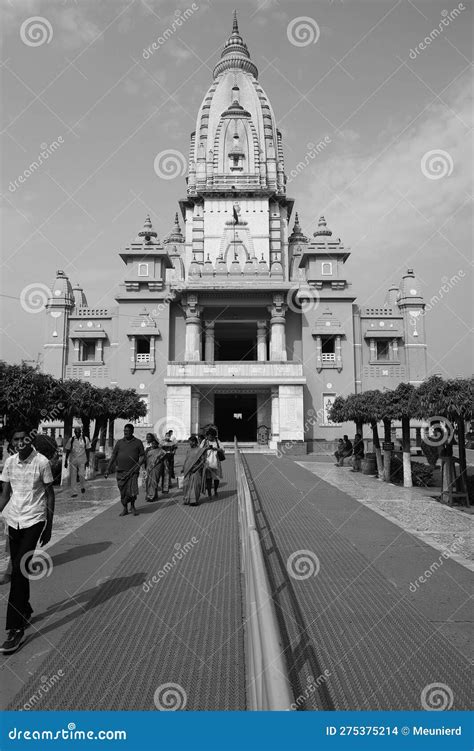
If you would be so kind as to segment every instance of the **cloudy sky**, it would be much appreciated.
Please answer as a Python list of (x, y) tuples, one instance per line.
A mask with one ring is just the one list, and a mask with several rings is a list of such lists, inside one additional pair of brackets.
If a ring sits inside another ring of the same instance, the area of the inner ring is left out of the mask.
[[(237, 4), (241, 32), (260, 71), (259, 79), (271, 100), (284, 140), (289, 195), (294, 197), (306, 235), (315, 231), (319, 215), (325, 214), (329, 227), (353, 250), (346, 270), (359, 304), (383, 303), (387, 286), (398, 281), (408, 267), (416, 269), (427, 303), (434, 294), (442, 298), (427, 315), (430, 372), (451, 376), (472, 374), (472, 283), (470, 273), (472, 239), (471, 54), (472, 4), (432, 0), (237, 0), (185, 0), (179, 4), (162, 0), (0, 0), (3, 32), (2, 55), (2, 303), (3, 357), (9, 361), (36, 359), (41, 348), (45, 313), (24, 310), (25, 291), (52, 285), (57, 269), (64, 269), (73, 283), (82, 283), (90, 304), (110, 304), (123, 272), (118, 252), (136, 235), (149, 211), (160, 238), (170, 232), (178, 200), (185, 195), (184, 177), (161, 179), (153, 169), (156, 155), (172, 149), (186, 156), (199, 105), (212, 77), (212, 69), (229, 34), (233, 7)], [(24, 176), (29, 164), (56, 141), (46, 161), (31, 174)], [(161, 35), (188, 9), (187, 18), (163, 44)], [(310, 145), (325, 139), (325, 147), (315, 156)], [(445, 285), (455, 273), (460, 281)], [(158, 49), (145, 52), (158, 39)]]

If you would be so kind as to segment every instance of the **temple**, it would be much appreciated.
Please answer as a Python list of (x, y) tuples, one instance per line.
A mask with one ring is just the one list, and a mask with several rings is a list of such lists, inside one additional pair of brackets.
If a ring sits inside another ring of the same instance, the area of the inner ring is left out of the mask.
[(213, 71), (213, 80), (203, 99), (190, 140), (186, 195), (181, 198), (171, 233), (160, 241), (149, 215), (134, 240), (119, 254), (126, 268), (111, 307), (90, 306), (80, 285), (73, 287), (64, 272), (58, 270), (46, 312), (44, 370), (58, 377), (84, 379), (100, 386), (134, 387), (147, 403), (149, 415), (138, 422), (142, 433), (173, 428), (179, 440), (214, 423), (222, 440), (266, 443), (273, 449), (288, 441), (303, 452), (316, 440), (333, 439), (343, 431), (330, 422), (328, 411), (336, 395), (374, 389), (393, 388), (401, 381), (417, 384), (425, 378), (427, 369), (423, 295), (414, 272), (411, 268), (376, 307), (357, 304), (345, 268), (351, 251), (331, 230), (333, 219), (322, 216), (309, 237), (305, 235), (286, 189), (283, 142), (271, 104), (261, 85), (234, 13), (232, 32)]

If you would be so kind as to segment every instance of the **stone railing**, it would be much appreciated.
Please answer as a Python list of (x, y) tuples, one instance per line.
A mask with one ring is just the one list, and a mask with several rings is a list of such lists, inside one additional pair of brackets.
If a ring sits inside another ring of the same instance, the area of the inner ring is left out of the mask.
[(269, 381), (274, 383), (285, 382), (301, 383), (305, 381), (303, 373), (303, 364), (298, 362), (252, 361), (218, 361), (212, 362), (201, 361), (197, 362), (172, 362), (167, 365), (167, 380), (171, 379), (175, 382), (184, 382), (189, 381), (206, 383), (231, 382), (239, 381), (246, 383)]
[(109, 317), (109, 312), (107, 308), (93, 308), (82, 306), (75, 308), (72, 318), (75, 316), (88, 318), (99, 317)]

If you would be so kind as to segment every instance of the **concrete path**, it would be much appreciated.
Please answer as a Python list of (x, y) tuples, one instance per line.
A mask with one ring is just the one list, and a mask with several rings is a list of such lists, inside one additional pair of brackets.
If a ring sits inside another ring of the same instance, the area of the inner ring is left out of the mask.
[(433, 549), (341, 491), (286, 458), (246, 455), (259, 525), (278, 611), (292, 683), (299, 692), (301, 706), (307, 709), (371, 709), (375, 710), (422, 709), (432, 699), (433, 684), (442, 684), (442, 692), (455, 709), (468, 708), (470, 701), (470, 636), (472, 632), (472, 610), (469, 606), (470, 573), (452, 559), (446, 559), (423, 584), (418, 579), (439, 558)]
[[(192, 508), (180, 505), (175, 490), (168, 499), (151, 504), (138, 503), (140, 516), (119, 518), (120, 504), (112, 506), (48, 549), (54, 563), (50, 575), (32, 582), (32, 601), (36, 616), (23, 649), (2, 661), (2, 707), (41, 709), (147, 710), (176, 703), (186, 709), (245, 709), (244, 664), (235, 474), (232, 460), (227, 462), (225, 482), (219, 498)], [(4, 618), (7, 590), (3, 588), (2, 614)], [(54, 683), (47, 693), (40, 688)]]

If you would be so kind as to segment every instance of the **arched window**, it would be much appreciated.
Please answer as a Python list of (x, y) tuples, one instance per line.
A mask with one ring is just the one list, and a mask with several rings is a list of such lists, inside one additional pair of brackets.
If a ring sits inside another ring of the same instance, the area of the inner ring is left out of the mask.
[(332, 262), (323, 262), (322, 265), (322, 275), (332, 275), (333, 271), (332, 270)]
[(149, 267), (148, 263), (140, 263), (138, 266), (138, 275), (144, 277), (148, 276), (149, 274)]

